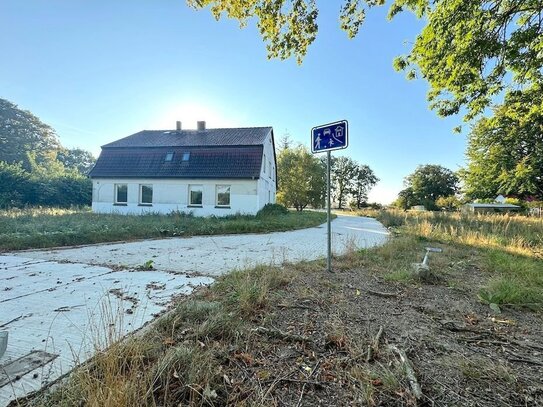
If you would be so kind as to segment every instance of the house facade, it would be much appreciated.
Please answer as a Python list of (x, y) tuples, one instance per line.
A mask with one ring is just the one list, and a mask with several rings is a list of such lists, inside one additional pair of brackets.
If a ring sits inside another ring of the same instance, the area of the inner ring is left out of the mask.
[(266, 203), (275, 203), (276, 187), (276, 162), (273, 131), (272, 127), (207, 129), (204, 122), (198, 122), (198, 130), (182, 130), (179, 121), (175, 130), (142, 131), (111, 143), (104, 145), (95, 166), (90, 173), (93, 185), (92, 210), (98, 213), (142, 214), (149, 213), (191, 212), (197, 216), (224, 216), (238, 213), (245, 214), (256, 214)]

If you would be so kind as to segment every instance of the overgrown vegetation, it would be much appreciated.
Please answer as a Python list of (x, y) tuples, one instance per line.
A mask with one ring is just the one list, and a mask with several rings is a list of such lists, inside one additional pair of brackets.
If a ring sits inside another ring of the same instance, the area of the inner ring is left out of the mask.
[[(278, 175), (279, 179), (277, 197), (278, 202), (301, 211), (306, 207), (321, 208), (325, 207), (326, 189), (326, 172), (327, 165), (325, 156), (318, 157), (311, 154), (307, 148), (301, 145), (293, 147), (289, 137), (285, 136), (279, 144), (279, 152), (277, 157)], [(369, 166), (359, 163), (348, 157), (331, 157), (331, 190), (332, 200), (337, 203), (338, 209), (343, 209), (347, 204), (354, 208), (365, 207), (369, 192), (379, 180)]]
[[(361, 250), (353, 249), (333, 261), (335, 273), (326, 273), (324, 260), (233, 272), (220, 278), (215, 284), (182, 300), (144, 334), (119, 342), (76, 371), (63, 386), (32, 401), (33, 406), (117, 405), (132, 406), (211, 406), (244, 405), (248, 406), (381, 405), (398, 406), (422, 404), (495, 406), (500, 405), (541, 405), (543, 398), (540, 385), (542, 312), (533, 304), (542, 302), (543, 287), (540, 278), (541, 222), (519, 218), (488, 216), (465, 217), (458, 215), (372, 211), (375, 215), (393, 229), (394, 235), (385, 246)], [(523, 282), (533, 295), (522, 294), (502, 302), (501, 316), (490, 308), (481, 293), (493, 291), (496, 279), (509, 277)], [(431, 257), (430, 266), (440, 278), (429, 285), (414, 278), (412, 263), (421, 261), (425, 246), (440, 246), (444, 251)], [(529, 305), (538, 312), (510, 305)], [(520, 244), (517, 237), (524, 233), (526, 241)], [(422, 392), (418, 396), (413, 377)]]
[(477, 248), (477, 266), (485, 272), (489, 280), (480, 291), (479, 296), (485, 302), (499, 304), (514, 304), (540, 308), (543, 304), (543, 219), (511, 215), (494, 215), (429, 212), (373, 211), (364, 211), (365, 214), (374, 216), (385, 225), (400, 231), (403, 237), (425, 242), (435, 242), (449, 245), (457, 251)]
[(62, 147), (54, 129), (42, 122), (30, 112), (22, 110), (12, 103), (0, 98), (0, 208), (21, 207), (27, 205), (55, 206), (68, 207), (75, 205), (87, 205), (91, 204), (92, 184), (86, 175), (94, 164), (95, 158), (88, 152), (81, 149), (67, 149)]
[(13, 209), (0, 211), (0, 251), (85, 244), (151, 238), (183, 236), (246, 233), (261, 233), (290, 230), (316, 226), (326, 221), (326, 213), (306, 211), (302, 213), (279, 211), (276, 206), (265, 209), (255, 216), (243, 215), (235, 215), (223, 217), (195, 217), (190, 214), (178, 212), (167, 215), (154, 214), (137, 216), (133, 215), (101, 214), (92, 213), (89, 208), (43, 208)]

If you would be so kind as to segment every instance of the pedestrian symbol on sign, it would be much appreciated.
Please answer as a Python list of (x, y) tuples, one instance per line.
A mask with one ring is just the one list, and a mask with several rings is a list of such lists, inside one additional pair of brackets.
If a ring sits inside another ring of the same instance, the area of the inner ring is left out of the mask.
[(315, 153), (339, 149), (345, 149), (348, 145), (348, 126), (347, 121), (342, 121), (333, 123), (316, 127), (312, 129), (312, 152)]

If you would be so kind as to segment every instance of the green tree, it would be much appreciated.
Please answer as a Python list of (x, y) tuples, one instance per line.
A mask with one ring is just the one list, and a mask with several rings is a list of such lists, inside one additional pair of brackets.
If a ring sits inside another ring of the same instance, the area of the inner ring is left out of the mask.
[(325, 179), (326, 175), (325, 170), (320, 160), (315, 157), (303, 146), (299, 146), (295, 148), (286, 148), (280, 151), (277, 158), (278, 183), (279, 189), (277, 195), (278, 202), (287, 206), (291, 206), (296, 208), (296, 210), (301, 211), (309, 205), (316, 208), (322, 207), (324, 202), (325, 187), (326, 183)]
[(368, 194), (371, 189), (379, 180), (369, 166), (365, 165), (358, 165), (355, 171), (354, 176), (349, 191), (350, 195), (353, 197), (353, 201), (356, 208), (360, 209), (367, 200)]
[(27, 153), (35, 153), (36, 161), (43, 162), (48, 154), (61, 148), (58, 138), (54, 130), (49, 126), (42, 122), (30, 112), (19, 109), (16, 105), (4, 99), (0, 99), (0, 160), (10, 164), (20, 162), (23, 164), (23, 168), (30, 169)]
[(458, 186), (459, 180), (457, 175), (450, 170), (439, 165), (421, 165), (411, 174), (406, 177), (404, 181), (406, 189), (401, 192), (399, 196), (402, 200), (402, 206), (409, 207), (415, 205), (424, 205), (428, 209), (432, 210), (437, 209), (436, 202), (437, 198), (453, 195), (458, 191)]
[[(451, 115), (459, 112), (461, 107), (466, 108), (468, 119), (482, 112), (506, 86), (511, 88), (532, 83), (541, 83), (543, 55), (541, 48), (543, 1), (536, 0), (392, 0), (389, 12), (389, 19), (407, 9), (420, 18), (425, 17), (426, 23), (421, 33), (417, 36), (409, 53), (397, 59), (394, 64), (397, 69), (407, 71), (409, 79), (420, 76), (426, 79), (431, 87), (428, 97), (431, 105), (441, 115)], [(316, 0), (187, 0), (189, 5), (198, 9), (208, 7), (218, 20), (222, 15), (239, 20), (242, 27), (253, 17), (266, 44), (270, 58), (278, 57), (283, 59), (295, 56), (300, 63), (318, 34), (317, 16), (319, 11)], [(351, 39), (357, 35), (368, 8), (385, 4), (385, 0), (343, 0), (339, 14), (339, 25)]]
[(495, 198), (498, 194), (513, 195), (524, 198), (528, 197), (543, 198), (543, 88), (537, 84), (528, 89), (508, 92), (503, 104), (495, 108), (492, 117), (481, 119), (473, 128), (469, 137), (467, 153), (468, 165), (460, 174), (464, 182), (466, 195), (473, 199), (482, 198)]
[(71, 169), (75, 169), (82, 174), (87, 175), (94, 165), (97, 159), (89, 152), (85, 150), (77, 148), (73, 149), (62, 149), (58, 152), (57, 156), (57, 160), (61, 162), (66, 168)]
[(339, 209), (343, 209), (345, 202), (346, 204), (347, 197), (354, 187), (354, 181), (358, 171), (358, 165), (354, 160), (349, 157), (342, 156), (340, 157), (332, 157), (331, 164), (331, 188), (334, 194), (334, 197)]
[(407, 187), (399, 192), (398, 197), (394, 202), (393, 205), (394, 206), (401, 209), (406, 210), (415, 205), (419, 205), (419, 201), (414, 193), (412, 187)]
[(451, 196), (443, 197), (439, 197), (436, 201), (435, 203), (438, 208), (441, 209), (448, 211), (455, 211), (459, 209), (461, 205), (461, 201), (456, 196), (452, 195)]
[(29, 175), (22, 167), (20, 163), (10, 164), (0, 161), (0, 208), (4, 208), (23, 205), (27, 199), (25, 195), (28, 191), (29, 181)]

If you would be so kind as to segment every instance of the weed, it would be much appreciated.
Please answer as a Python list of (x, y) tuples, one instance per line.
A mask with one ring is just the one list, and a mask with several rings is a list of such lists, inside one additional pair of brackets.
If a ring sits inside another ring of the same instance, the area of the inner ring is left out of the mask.
[(309, 211), (280, 213), (275, 210), (262, 213), (257, 216), (237, 215), (222, 217), (196, 217), (179, 212), (174, 212), (168, 215), (151, 214), (138, 216), (133, 215), (103, 214), (92, 213), (88, 208), (84, 209), (29, 208), (5, 210), (0, 211), (0, 251), (87, 244), (117, 241), (174, 236), (184, 236), (216, 234), (257, 233), (292, 230), (316, 226), (325, 222), (326, 213)]

